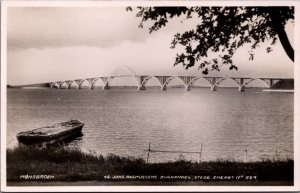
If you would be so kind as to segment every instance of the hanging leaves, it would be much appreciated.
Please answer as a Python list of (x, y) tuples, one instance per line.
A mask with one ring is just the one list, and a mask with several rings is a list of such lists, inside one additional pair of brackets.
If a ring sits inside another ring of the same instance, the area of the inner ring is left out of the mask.
[[(288, 20), (294, 19), (294, 7), (289, 7), (284, 7), (139, 7), (136, 16), (142, 19), (139, 27), (143, 27), (143, 23), (150, 21), (152, 24), (149, 29), (150, 33), (154, 32), (167, 25), (170, 19), (184, 15), (187, 20), (195, 16), (199, 18), (199, 23), (194, 29), (181, 33), (175, 34), (170, 47), (173, 49), (179, 46), (185, 47), (184, 51), (176, 56), (174, 65), (182, 64), (187, 69), (196, 65), (201, 69), (203, 74), (208, 74), (208, 72), (214, 70), (219, 71), (221, 65), (229, 65), (229, 70), (239, 70), (233, 63), (232, 58), (236, 51), (246, 44), (250, 44), (251, 49), (249, 53), (249, 61), (254, 59), (254, 51), (263, 42), (269, 41), (271, 46), (275, 44), (277, 40), (277, 33), (274, 27), (274, 19), (272, 22), (271, 13), (276, 14), (277, 22), (284, 26)], [(220, 53), (218, 58), (209, 58), (208, 55), (211, 52), (215, 52)], [(266, 52), (268, 53), (272, 51), (271, 47), (267, 47)], [(125, 9), (131, 11), (131, 7)]]

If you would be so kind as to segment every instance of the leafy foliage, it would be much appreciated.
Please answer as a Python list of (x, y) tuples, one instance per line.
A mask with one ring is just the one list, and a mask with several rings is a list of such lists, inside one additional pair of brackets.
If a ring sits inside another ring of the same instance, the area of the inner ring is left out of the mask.
[[(284, 27), (288, 20), (294, 19), (294, 7), (139, 7), (136, 16), (142, 19), (139, 25), (142, 28), (146, 22), (150, 21), (151, 25), (149, 29), (150, 33), (158, 30), (167, 25), (169, 20), (176, 17), (185, 17), (186, 20), (196, 17), (200, 21), (194, 29), (180, 33), (175, 34), (171, 44), (171, 48), (181, 45), (185, 48), (183, 52), (177, 55), (174, 65), (182, 64), (187, 69), (197, 64), (199, 69), (202, 69), (202, 74), (208, 74), (209, 71), (214, 70), (219, 71), (221, 66), (228, 65), (230, 70), (239, 68), (232, 63), (232, 58), (237, 49), (247, 44), (251, 45), (249, 52), (249, 59), (253, 61), (254, 55), (254, 49), (259, 47), (260, 43), (267, 42), (271, 42), (269, 46), (266, 50), (268, 53), (272, 51), (271, 46), (275, 44), (279, 38), (289, 57), (293, 60), (293, 50), (290, 45), (284, 30)], [(207, 56), (213, 52), (218, 53), (217, 57), (211, 59)], [(126, 9), (131, 12), (131, 6)]]

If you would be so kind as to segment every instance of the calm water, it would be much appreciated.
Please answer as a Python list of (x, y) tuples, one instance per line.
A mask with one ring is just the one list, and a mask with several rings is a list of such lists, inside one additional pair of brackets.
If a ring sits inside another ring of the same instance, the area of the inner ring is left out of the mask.
[[(208, 87), (187, 92), (182, 89), (170, 89), (166, 91), (114, 91), (90, 90), (22, 89), (9, 89), (7, 95), (7, 141), (8, 147), (17, 146), (16, 133), (74, 118), (84, 121), (83, 136), (68, 145), (77, 146), (84, 150), (102, 154), (115, 153), (115, 154), (145, 157), (149, 142), (151, 142), (151, 148), (162, 150), (199, 151), (203, 143), (202, 160), (214, 160), (219, 158), (245, 160), (245, 149), (247, 149), (248, 160), (259, 160), (263, 154), (274, 156), (276, 151), (283, 157), (293, 157), (293, 93), (269, 93), (254, 89), (249, 89), (244, 92), (238, 92), (237, 88), (231, 89), (220, 89), (216, 92), (211, 92)], [(157, 162), (178, 159), (182, 154), (186, 160), (197, 160), (200, 155), (194, 154), (151, 153), (150, 162)]]

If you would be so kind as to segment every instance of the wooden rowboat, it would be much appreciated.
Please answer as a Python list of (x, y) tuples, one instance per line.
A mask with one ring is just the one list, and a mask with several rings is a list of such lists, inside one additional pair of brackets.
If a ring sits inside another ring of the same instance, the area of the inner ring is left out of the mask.
[(48, 142), (49, 141), (57, 140), (70, 137), (75, 135), (79, 133), (81, 133), (82, 128), (84, 125), (84, 123), (78, 120), (71, 120), (65, 122), (57, 123), (53, 125), (35, 129), (30, 131), (22, 132), (18, 133), (17, 136), (18, 141), (21, 143), (29, 144), (34, 143)]

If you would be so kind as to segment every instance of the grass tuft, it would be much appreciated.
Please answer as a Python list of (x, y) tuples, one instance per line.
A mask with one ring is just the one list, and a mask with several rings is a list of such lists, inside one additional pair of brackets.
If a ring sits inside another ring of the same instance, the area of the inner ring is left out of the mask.
[(221, 159), (214, 161), (204, 162), (198, 163), (187, 161), (182, 157), (173, 162), (161, 163), (146, 163), (142, 158), (127, 157), (123, 157), (113, 154), (105, 156), (87, 153), (82, 152), (80, 149), (72, 148), (58, 148), (51, 147), (43, 148), (20, 146), (13, 149), (7, 149), (7, 181), (20, 181), (20, 175), (35, 175), (39, 174), (50, 175), (54, 175), (56, 181), (74, 181), (95, 180), (99, 181), (104, 180), (104, 175), (138, 175), (175, 176), (179, 175), (200, 176), (235, 176), (242, 175), (257, 176), (257, 181), (293, 181), (294, 167), (294, 160), (265, 160), (257, 162), (251, 162), (247, 163), (230, 160)]

